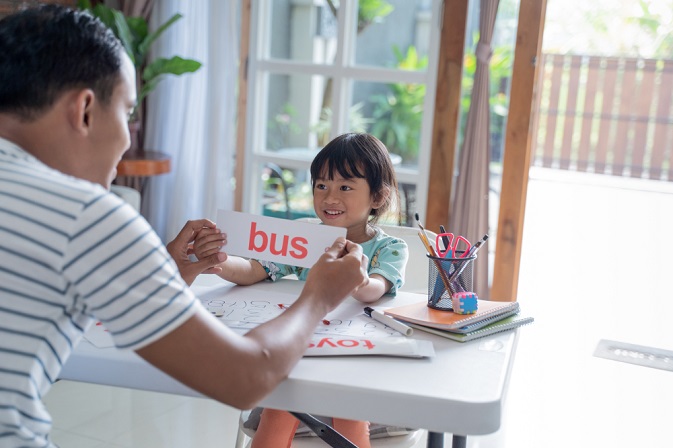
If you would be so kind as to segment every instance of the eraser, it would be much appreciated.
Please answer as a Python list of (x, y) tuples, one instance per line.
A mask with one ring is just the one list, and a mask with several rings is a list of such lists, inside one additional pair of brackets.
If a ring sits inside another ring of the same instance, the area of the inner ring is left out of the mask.
[(452, 308), (454, 313), (461, 314), (475, 314), (478, 308), (477, 294), (473, 292), (457, 292), (452, 295)]

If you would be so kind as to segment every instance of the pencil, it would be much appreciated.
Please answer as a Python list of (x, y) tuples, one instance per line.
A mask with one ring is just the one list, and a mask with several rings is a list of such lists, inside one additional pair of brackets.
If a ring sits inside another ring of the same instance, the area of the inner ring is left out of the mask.
[(430, 244), (424, 229), (420, 221), (418, 213), (415, 213), (415, 217), (418, 224), (421, 230), (418, 234), (426, 249), (429, 255), (432, 257), (438, 271), (438, 273), (446, 289), (451, 296), (455, 292), (439, 260), (436, 259), (437, 257), (436, 253)]

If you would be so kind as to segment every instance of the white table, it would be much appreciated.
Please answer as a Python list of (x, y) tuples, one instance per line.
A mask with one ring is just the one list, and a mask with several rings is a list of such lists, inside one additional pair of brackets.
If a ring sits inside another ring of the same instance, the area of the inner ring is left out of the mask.
[[(466, 343), (460, 343), (418, 331), (412, 337), (432, 340), (437, 355), (431, 358), (419, 359), (368, 356), (303, 358), (283, 383), (261, 402), (262, 406), (336, 417), (374, 421), (387, 424), (428, 429), (428, 447), (442, 447), (443, 433), (453, 433), (455, 446), (465, 446), (467, 435), (486, 435), (497, 431), (501, 425), (503, 404), (513, 362), (518, 334), (517, 330)], [(61, 372), (61, 379), (192, 396), (203, 396), (179, 383), (144, 361), (134, 353), (111, 348), (99, 349), (84, 339), (77, 347)], [(304, 282), (285, 280), (272, 284), (265, 282), (247, 287), (258, 289), (262, 295), (274, 291), (290, 293), (299, 291)], [(394, 298), (385, 297), (373, 306), (394, 306), (426, 300), (426, 296), (401, 292)], [(212, 282), (212, 277), (201, 276), (194, 287)], [(223, 289), (233, 287), (223, 282)]]

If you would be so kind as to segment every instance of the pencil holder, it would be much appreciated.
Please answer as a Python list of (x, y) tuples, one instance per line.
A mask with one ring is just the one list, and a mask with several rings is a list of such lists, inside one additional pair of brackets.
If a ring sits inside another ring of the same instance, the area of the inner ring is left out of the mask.
[(428, 307), (439, 310), (452, 311), (452, 295), (455, 293), (464, 293), (473, 291), (473, 268), (476, 255), (471, 257), (461, 258), (441, 258), (428, 256), (429, 267), (428, 288)]

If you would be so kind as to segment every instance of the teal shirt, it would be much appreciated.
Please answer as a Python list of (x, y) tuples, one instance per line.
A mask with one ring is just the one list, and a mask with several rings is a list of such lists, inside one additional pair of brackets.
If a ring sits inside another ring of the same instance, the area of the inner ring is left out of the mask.
[[(375, 227), (376, 235), (370, 240), (360, 244), (363, 249), (363, 253), (369, 258), (368, 275), (376, 274), (380, 275), (389, 281), (392, 285), (391, 289), (386, 293), (394, 295), (404, 283), (404, 274), (408, 258), (408, 247), (404, 240), (387, 235), (380, 229)], [(270, 280), (275, 281), (285, 276), (295, 274), (299, 280), (305, 280), (310, 269), (273, 262), (258, 260), (267, 272)]]

